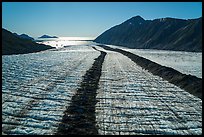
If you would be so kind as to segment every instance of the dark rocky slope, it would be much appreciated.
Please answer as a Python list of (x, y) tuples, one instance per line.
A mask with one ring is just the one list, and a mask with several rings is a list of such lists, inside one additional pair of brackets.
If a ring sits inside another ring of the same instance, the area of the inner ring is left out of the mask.
[(197, 19), (191, 19), (187, 20), (171, 18), (164, 18), (152, 20), (144, 20), (141, 16), (136, 16), (118, 25), (113, 27), (103, 33), (93, 41), (96, 42), (105, 44), (109, 44), (127, 47), (131, 48), (148, 49), (174, 50), (179, 51), (185, 51), (202, 52), (202, 17)]
[(2, 55), (6, 55), (19, 54), (24, 54), (28, 53), (37, 52), (44, 50), (50, 49), (54, 47), (52, 47), (47, 45), (41, 44), (36, 43), (31, 40), (27, 39), (19, 38), (21, 37), (17, 36), (14, 34), (10, 32), (9, 31), (2, 28)]

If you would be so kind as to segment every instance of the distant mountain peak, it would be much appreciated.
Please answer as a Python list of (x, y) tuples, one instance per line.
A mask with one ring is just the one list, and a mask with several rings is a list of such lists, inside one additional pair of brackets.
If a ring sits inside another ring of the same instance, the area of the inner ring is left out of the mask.
[(144, 20), (141, 16), (137, 15), (137, 16), (132, 17), (134, 18), (140, 19)]
[(17, 33), (13, 33), (14, 35), (20, 38), (32, 40), (33, 40), (35, 39), (31, 37), (26, 34), (24, 34), (18, 35)]
[(137, 15), (138, 16), (135, 16), (131, 18), (124, 22), (125, 23), (127, 23), (131, 25), (132, 24), (141, 24), (145, 22), (145, 21), (141, 16)]
[(59, 38), (55, 36), (44, 35), (40, 37), (37, 38)]
[(22, 34), (18, 36), (22, 38), (24, 39), (28, 39), (33, 40), (35, 39), (31, 37), (26, 34)]
[(145, 21), (141, 16), (138, 15), (136, 16), (133, 17), (129, 19), (131, 20), (138, 21)]

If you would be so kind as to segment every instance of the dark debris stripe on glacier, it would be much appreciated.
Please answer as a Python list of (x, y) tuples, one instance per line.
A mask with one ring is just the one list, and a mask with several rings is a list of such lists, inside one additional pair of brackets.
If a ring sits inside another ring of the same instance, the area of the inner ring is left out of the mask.
[[(96, 126), (95, 125), (96, 121), (95, 120), (95, 112), (96, 96), (96, 92), (98, 88), (98, 83), (101, 75), (101, 71), (103, 62), (106, 55), (106, 52), (100, 51), (101, 52), (100, 56), (96, 58), (92, 66), (89, 70), (87, 70), (85, 75), (83, 76), (83, 80), (81, 83), (80, 88), (77, 89), (76, 93), (72, 98), (71, 103), (67, 108), (62, 119), (62, 121), (59, 125), (59, 126), (58, 130), (56, 134), (59, 135), (96, 135), (98, 134), (98, 130)], [(93, 49), (97, 50), (94, 46)]]
[[(102, 69), (102, 74), (99, 83), (99, 88), (97, 92), (96, 118), (99, 134), (104, 135), (173, 135), (202, 135), (202, 100), (161, 78), (153, 75), (149, 72), (136, 64), (130, 59), (120, 53), (108, 50), (104, 50), (107, 54)], [(96, 48), (103, 50), (100, 46)]]

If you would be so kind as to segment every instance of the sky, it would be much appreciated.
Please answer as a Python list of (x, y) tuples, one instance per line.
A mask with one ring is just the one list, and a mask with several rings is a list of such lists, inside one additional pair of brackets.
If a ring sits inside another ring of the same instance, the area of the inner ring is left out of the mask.
[(147, 20), (151, 20), (159, 18), (163, 18), (168, 17), (184, 19), (190, 19), (202, 17), (202, 2), (2, 2), (2, 27), (12, 32), (15, 32), (19, 34), (25, 33), (33, 37), (38, 37), (47, 34), (52, 36), (54, 35), (60, 37), (96, 37), (108, 29), (116, 25), (120, 24), (130, 18), (138, 15)]

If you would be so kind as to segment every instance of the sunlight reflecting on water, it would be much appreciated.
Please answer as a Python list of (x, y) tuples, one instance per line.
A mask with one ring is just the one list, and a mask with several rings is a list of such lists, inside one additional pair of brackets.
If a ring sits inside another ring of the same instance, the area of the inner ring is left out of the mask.
[(72, 45), (88, 45), (94, 42), (90, 41), (95, 39), (95, 37), (58, 37), (60, 38), (56, 38), (48, 39), (50, 38), (41, 39), (43, 38), (37, 40), (42, 40), (39, 42), (38, 43), (46, 44), (44, 45), (49, 45), (53, 47), (60, 48)]

